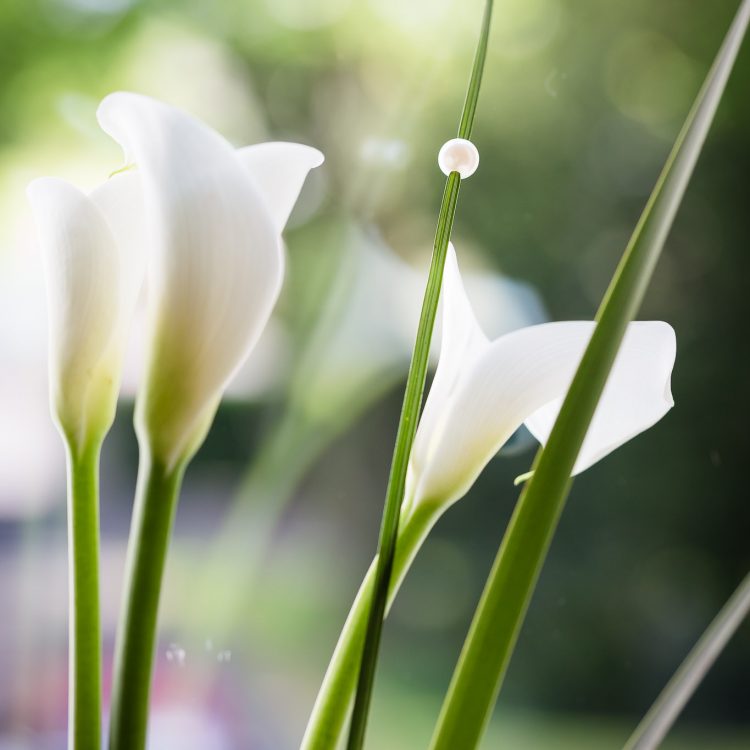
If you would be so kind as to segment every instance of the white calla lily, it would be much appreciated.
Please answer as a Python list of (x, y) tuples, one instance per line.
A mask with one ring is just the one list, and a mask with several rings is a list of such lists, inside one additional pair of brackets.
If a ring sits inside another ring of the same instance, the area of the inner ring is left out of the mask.
[[(466, 493), (488, 462), (523, 423), (542, 444), (549, 435), (565, 395), (596, 324), (584, 321), (549, 323), (519, 329), (490, 342), (480, 329), (465, 293), (452, 245), (446, 261), (443, 285), (443, 324), (441, 356), (411, 453), (406, 497), (410, 507), (433, 503), (445, 507)], [(630, 325), (572, 473), (577, 474), (658, 421), (673, 405), (669, 382), (676, 354), (675, 331), (664, 322), (637, 322)]]
[(112, 177), (88, 196), (64, 181), (46, 177), (33, 182), (28, 190), (38, 229), (48, 293), (49, 341), (49, 383), (53, 414), (67, 445), (70, 625), (68, 746), (72, 747), (99, 747), (101, 704), (101, 639), (98, 566), (99, 550), (98, 466), (101, 444), (114, 419), (127, 334), (143, 276), (143, 206), (138, 174), (124, 173)]
[(87, 195), (68, 183), (54, 178), (40, 178), (31, 183), (28, 190), (37, 225), (45, 272), (48, 297), (50, 394), (54, 416), (64, 436), (79, 448), (91, 440), (101, 440), (113, 421), (128, 327), (142, 281), (144, 261), (140, 218), (142, 209), (136, 175), (124, 173), (115, 176)]
[(138, 398), (136, 421), (140, 437), (155, 456), (169, 465), (190, 455), (203, 440), (225, 387), (262, 334), (280, 290), (285, 266), (280, 234), (309, 170), (324, 161), (319, 150), (297, 144), (270, 143), (237, 150), (208, 126), (164, 103), (133, 93), (115, 93), (103, 99), (98, 112), (100, 126), (122, 145), (128, 163), (133, 163), (141, 179), (146, 216), (149, 252), (149, 335), (145, 383)]
[(260, 338), (278, 297), (285, 269), (281, 232), (309, 170), (324, 160), (317, 150), (296, 144), (264, 144), (239, 151), (206, 125), (171, 106), (134, 93), (114, 93), (103, 100), (97, 113), (101, 127), (123, 147), (127, 164), (138, 177), (149, 261), (145, 378), (136, 401), (136, 425), (141, 453), (124, 588), (124, 603), (118, 629), (110, 718), (110, 747), (117, 750), (145, 748), (150, 687), (162, 573), (184, 468), (206, 435), (226, 386)]
[[(442, 330), (440, 359), (412, 446), (393, 564), (387, 607), (392, 603), (421, 546), (444, 511), (467, 492), (488, 462), (524, 422), (539, 440), (545, 441), (594, 328), (593, 322), (544, 323), (515, 330), (490, 341), (479, 326), (464, 289), (453, 246), (449, 244), (442, 284)], [(675, 357), (675, 334), (669, 325), (660, 322), (631, 323), (573, 471), (578, 473), (660, 419), (673, 405), (669, 385)], [(341, 737), (354, 695), (362, 646), (376, 572), (375, 560), (367, 573), (340, 636), (316, 700), (301, 747), (306, 750), (335, 746)]]

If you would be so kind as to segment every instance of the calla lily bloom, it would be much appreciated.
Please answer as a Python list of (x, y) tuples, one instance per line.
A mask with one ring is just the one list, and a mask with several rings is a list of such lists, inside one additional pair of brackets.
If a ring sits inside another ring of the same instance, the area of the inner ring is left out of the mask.
[(111, 425), (114, 417), (127, 332), (143, 276), (143, 238), (138, 230), (142, 204), (137, 178), (132, 174), (118, 174), (87, 195), (68, 183), (54, 178), (40, 178), (31, 183), (28, 190), (38, 229), (48, 293), (50, 394), (54, 416), (65, 438), (80, 449), (90, 440), (101, 440)]
[(136, 428), (142, 455), (129, 544), (123, 608), (118, 629), (110, 720), (110, 750), (138, 750), (145, 747), (150, 684), (156, 635), (161, 579), (184, 468), (205, 437), (228, 382), (246, 359), (266, 326), (283, 282), (284, 258), (281, 233), (309, 170), (323, 162), (318, 150), (297, 144), (272, 143), (236, 150), (223, 137), (199, 121), (166, 104), (132, 93), (116, 93), (104, 98), (97, 113), (101, 127), (123, 147), (126, 162), (139, 177), (143, 207), (143, 230), (149, 252), (146, 373), (136, 401)]
[[(592, 322), (545, 323), (515, 330), (490, 342), (479, 326), (464, 289), (453, 246), (449, 245), (442, 284), (442, 329), (440, 358), (411, 452), (388, 599), (390, 608), (412, 563), (429, 532), (445, 510), (468, 491), (485, 466), (523, 423), (541, 443), (546, 440), (595, 326)], [(630, 324), (573, 471), (579, 473), (634, 436), (656, 423), (673, 405), (669, 382), (675, 358), (675, 336), (671, 326), (661, 322), (643, 322)], [(302, 750), (322, 750), (333, 746), (340, 740), (355, 691), (357, 673), (375, 576), (373, 561), (349, 613), (322, 684), (302, 744)]]
[(99, 615), (98, 461), (101, 444), (114, 419), (127, 332), (143, 276), (143, 240), (137, 219), (142, 210), (140, 188), (135, 174), (118, 174), (88, 195), (62, 180), (43, 178), (32, 183), (28, 190), (38, 227), (48, 293), (49, 340), (49, 382), (53, 414), (68, 448), (68, 520), (70, 575), (69, 727), (69, 747), (99, 748), (100, 737), (101, 633)]
[(101, 127), (123, 146), (127, 163), (140, 175), (149, 258), (148, 288), (150, 303), (146, 380), (138, 398), (136, 420), (139, 436), (154, 456), (170, 465), (190, 456), (204, 439), (226, 385), (252, 349), (267, 322), (280, 290), (285, 268), (281, 233), (309, 170), (323, 162), (323, 155), (314, 148), (292, 143), (265, 143), (237, 150), (215, 131), (179, 110), (149, 98), (131, 93), (116, 93), (104, 98), (97, 113)]
[[(410, 459), (406, 498), (409, 504), (434, 503), (445, 506), (464, 496), (485, 466), (522, 423), (542, 444), (547, 440), (564, 398), (596, 324), (584, 321), (548, 323), (521, 329), (489, 341), (478, 325), (462, 284), (454, 249), (450, 245), (445, 267), (443, 287), (443, 326), (440, 362), (423, 412)], [(665, 322), (633, 322), (629, 327), (572, 473), (578, 474), (633, 437), (658, 422), (673, 405), (669, 382), (676, 355), (675, 331)]]

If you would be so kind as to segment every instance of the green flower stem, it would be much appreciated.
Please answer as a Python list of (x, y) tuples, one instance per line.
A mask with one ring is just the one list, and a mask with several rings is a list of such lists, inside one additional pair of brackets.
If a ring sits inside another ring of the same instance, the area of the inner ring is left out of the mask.
[(351, 667), (359, 673), (348, 746), (349, 750), (354, 750), (362, 746), (369, 708), (388, 592), (390, 587), (401, 505), (403, 499), (408, 462), (416, 431), (426, 378), (430, 346), (442, 281), (444, 267), (460, 184), (459, 174), (452, 171), (446, 182), (426, 291), (419, 323), (415, 347), (407, 378), (404, 400), (398, 428), (389, 478), (376, 558), (371, 605), (367, 622), (359, 669), (355, 660)]
[[(391, 576), (408, 463), (416, 432), (426, 379), (429, 352), (442, 282), (444, 266), (455, 214), (461, 179), (457, 172), (452, 172), (447, 178), (440, 209), (431, 263), (414, 348), (407, 379), (403, 404), (397, 432), (378, 544), (372, 596), (358, 674), (357, 686), (347, 746), (348, 750), (359, 750), (363, 745)], [(483, 20), (458, 132), (459, 137), (468, 139), (471, 135), (485, 62), (493, 4), (491, 0), (486, 0)]]
[(158, 609), (163, 571), (185, 463), (169, 468), (153, 460), (142, 450), (137, 489), (129, 542), (125, 578), (123, 606), (118, 627), (110, 724), (109, 750), (144, 750), (146, 741), (150, 688), (155, 649)]
[(473, 750), (480, 741), (498, 695), (537, 580), (571, 485), (570, 475), (626, 329), (637, 312), (711, 124), (750, 19), (750, 0), (744, 0), (661, 174), (608, 289), (597, 316), (597, 325), (563, 404), (548, 441), (535, 460), (532, 477), (522, 492), (487, 582), (450, 685), (431, 744), (432, 750)]
[(79, 450), (69, 443), (67, 453), (68, 496), (69, 584), (69, 750), (99, 750), (101, 743), (101, 638), (99, 588), (99, 467), (100, 443), (95, 442)]
[[(301, 745), (301, 750), (332, 750), (338, 746), (351, 707), (356, 685), (357, 669), (365, 635), (369, 605), (374, 587), (377, 565), (377, 557), (371, 564), (361, 585), (341, 633), (322, 684)], [(419, 549), (439, 514), (426, 507), (402, 514), (394, 558), (386, 611), (391, 605)]]
[(627, 743), (624, 750), (655, 750), (661, 743), (677, 718), (703, 679), (736, 631), (750, 612), (750, 573), (743, 580), (701, 637), (638, 726)]

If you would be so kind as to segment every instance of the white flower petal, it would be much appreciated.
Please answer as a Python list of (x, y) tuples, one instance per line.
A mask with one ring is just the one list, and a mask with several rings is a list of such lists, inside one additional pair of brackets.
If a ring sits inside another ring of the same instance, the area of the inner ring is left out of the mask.
[(267, 204), (277, 230), (280, 234), (286, 224), (309, 171), (321, 165), (324, 160), (323, 154), (315, 148), (301, 144), (284, 142), (268, 142), (239, 149), (236, 154), (253, 178)]
[(458, 267), (454, 246), (449, 244), (444, 270), (441, 299), (442, 315), (441, 355), (422, 415), (410, 458), (410, 487), (417, 476), (424, 472), (429, 458), (430, 447), (433, 443), (449, 401), (468, 363), (474, 362), (490, 343), (480, 328), (467, 297)]
[(203, 437), (226, 383), (247, 356), (263, 330), (278, 295), (283, 277), (283, 255), (279, 235), (262, 197), (231, 146), (222, 137), (202, 123), (169, 106), (140, 95), (119, 92), (105, 98), (98, 111), (100, 125), (121, 144), (141, 175), (154, 255), (150, 262), (151, 337), (146, 386), (138, 399), (139, 429), (147, 434), (153, 450), (165, 460), (173, 460), (188, 451), (192, 442)]
[[(665, 322), (635, 322), (630, 325), (574, 467), (573, 475), (580, 473), (629, 440), (658, 422), (674, 405), (670, 387), (670, 380), (676, 354), (676, 341), (673, 329)], [(546, 443), (562, 403), (562, 396), (542, 407), (524, 421), (528, 429), (542, 444)]]
[[(445, 323), (451, 322), (435, 381), (420, 424), (410, 464), (410, 488), (415, 502), (436, 502), (446, 505), (464, 495), (487, 463), (525, 420), (532, 432), (545, 439), (595, 326), (593, 322), (571, 322), (543, 324), (512, 332), (490, 343), (483, 341), (467, 304), (456, 266), (446, 265)], [(633, 323), (628, 329), (575, 470), (579, 472), (655, 422), (673, 405), (668, 385), (675, 354), (674, 331), (664, 322)], [(444, 381), (437, 382), (441, 370), (446, 374)]]
[(120, 317), (122, 268), (120, 255), (106, 220), (92, 200), (72, 185), (56, 178), (41, 178), (31, 183), (28, 192), (36, 220), (44, 264), (48, 295), (50, 388), (57, 417), (65, 433), (74, 432), (80, 436), (86, 431), (92, 418), (107, 420), (105, 415), (91, 413), (91, 399), (101, 395), (92, 393), (101, 383), (101, 377), (117, 379), (111, 360), (121, 342), (116, 339)]
[(146, 251), (148, 240), (143, 194), (140, 175), (137, 171), (131, 170), (114, 175), (92, 192), (90, 198), (103, 215), (115, 240), (120, 258), (122, 299), (120, 307), (120, 320), (125, 335), (132, 320), (137, 299), (143, 284), (146, 267)]

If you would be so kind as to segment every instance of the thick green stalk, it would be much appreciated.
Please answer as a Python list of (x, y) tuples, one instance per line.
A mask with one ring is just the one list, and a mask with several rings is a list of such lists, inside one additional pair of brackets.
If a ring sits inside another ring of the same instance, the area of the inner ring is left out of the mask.
[[(333, 750), (339, 744), (352, 703), (356, 685), (357, 669), (365, 634), (370, 601), (374, 585), (377, 562), (376, 558), (370, 566), (359, 590), (340, 635), (322, 684), (301, 745), (301, 750)], [(393, 563), (392, 575), (386, 611), (391, 605), (417, 553), (438, 515), (432, 509), (418, 508), (414, 512), (402, 514)]]
[(639, 307), (719, 103), (750, 18), (750, 0), (743, 1), (714, 64), (667, 161), (604, 298), (597, 317), (598, 323), (580, 364), (545, 448), (536, 456), (532, 476), (521, 495), (491, 571), (446, 696), (431, 745), (432, 750), (471, 750), (479, 744), (496, 700), (546, 554), (571, 485), (570, 474), (627, 326)]
[(168, 468), (163, 464), (151, 460), (146, 451), (142, 451), (138, 482), (128, 547), (123, 604), (118, 627), (110, 724), (109, 750), (144, 750), (146, 742), (150, 688), (155, 649), (159, 599), (167, 550), (185, 464)]
[(750, 573), (743, 580), (706, 630), (652, 706), (627, 743), (624, 750), (654, 750), (659, 746), (677, 718), (731, 638), (750, 612)]
[[(372, 596), (358, 674), (357, 687), (348, 742), (348, 750), (359, 750), (363, 745), (391, 576), (408, 463), (416, 432), (425, 385), (430, 347), (442, 282), (444, 266), (455, 214), (461, 178), (457, 172), (452, 172), (447, 178), (438, 219), (432, 259), (414, 349), (406, 383), (404, 399), (395, 443), (378, 544)], [(471, 134), (483, 72), (492, 13), (492, 0), (486, 0), (484, 16), (470, 80), (459, 126), (459, 137), (468, 139)]]
[(99, 467), (100, 443), (96, 441), (80, 450), (69, 443), (67, 453), (68, 497), (69, 591), (69, 710), (68, 745), (71, 750), (99, 750), (101, 743), (101, 640), (99, 586)]

